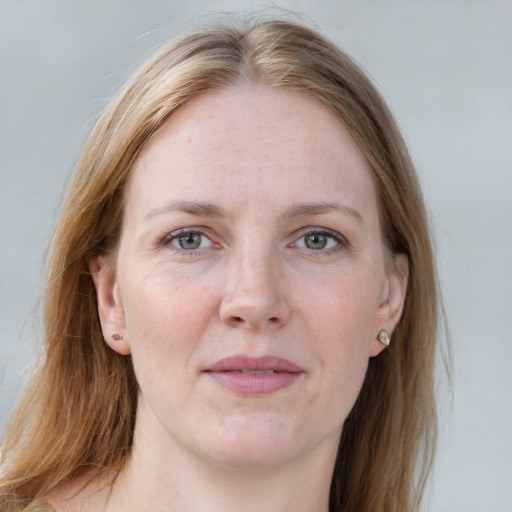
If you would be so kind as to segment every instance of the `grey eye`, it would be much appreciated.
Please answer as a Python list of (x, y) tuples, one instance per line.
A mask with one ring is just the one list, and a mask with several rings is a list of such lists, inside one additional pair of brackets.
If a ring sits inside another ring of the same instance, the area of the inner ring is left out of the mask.
[(346, 246), (344, 239), (341, 235), (338, 235), (329, 231), (314, 230), (305, 233), (295, 242), (294, 246), (318, 252), (327, 252), (331, 249), (335, 249), (342, 246)]
[(182, 233), (176, 236), (171, 240), (171, 244), (175, 247), (179, 249), (188, 250), (192, 250), (197, 249), (205, 245), (204, 240), (209, 241), (203, 234), (199, 232), (188, 232)]
[(187, 234), (178, 238), (178, 242), (181, 248), (186, 249), (197, 249), (201, 245), (201, 241), (202, 235), (198, 233), (187, 233)]
[(320, 233), (312, 233), (305, 235), (304, 240), (305, 246), (310, 249), (316, 250), (320, 250), (326, 248), (330, 237), (324, 234)]

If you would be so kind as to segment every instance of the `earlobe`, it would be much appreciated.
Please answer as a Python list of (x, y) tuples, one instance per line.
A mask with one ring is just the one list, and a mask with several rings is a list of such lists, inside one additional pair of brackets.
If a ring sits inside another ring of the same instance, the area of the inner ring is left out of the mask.
[[(393, 268), (386, 280), (382, 298), (379, 307), (374, 328), (375, 332), (375, 337), (371, 344), (370, 355), (372, 357), (377, 355), (391, 343), (392, 345), (392, 334), (401, 317), (405, 302), (409, 277), (409, 261), (406, 254), (396, 254), (394, 257)], [(383, 335), (380, 334), (383, 330), (387, 332), (391, 338), (387, 343), (382, 343)]]
[(124, 311), (121, 294), (116, 279), (115, 274), (106, 258), (101, 256), (94, 256), (89, 261), (89, 267), (96, 290), (97, 297), (98, 311), (104, 339), (109, 346), (115, 351), (123, 355), (127, 355), (131, 353), (130, 346), (125, 335), (126, 327)]

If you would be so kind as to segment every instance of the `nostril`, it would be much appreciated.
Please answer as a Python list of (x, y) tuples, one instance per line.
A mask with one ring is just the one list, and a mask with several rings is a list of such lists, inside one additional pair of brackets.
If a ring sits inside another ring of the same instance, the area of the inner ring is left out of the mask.
[[(246, 323), (246, 319), (245, 321), (244, 318), (239, 316), (233, 316), (231, 319), (234, 324), (242, 324)], [(271, 317), (267, 320), (272, 324), (279, 323), (279, 318), (277, 317)]]

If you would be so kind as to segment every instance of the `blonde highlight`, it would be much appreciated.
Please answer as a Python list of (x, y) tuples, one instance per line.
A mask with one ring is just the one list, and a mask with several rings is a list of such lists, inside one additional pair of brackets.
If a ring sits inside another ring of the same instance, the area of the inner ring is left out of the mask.
[(411, 269), (403, 317), (393, 335), (393, 343), (383, 354), (371, 360), (361, 394), (345, 423), (331, 487), (330, 510), (340, 512), (404, 512), (418, 509), (434, 454), (436, 435), (436, 415), (433, 374), (438, 326), (439, 294), (428, 218), (418, 179), (402, 137), (386, 105), (372, 84), (348, 56), (310, 29), (282, 19), (250, 22), (245, 27), (210, 26), (161, 49), (139, 70), (101, 116), (80, 156), (52, 240), (52, 249), (44, 296), (44, 355), (8, 427), (2, 446), (0, 501), (1, 511), (46, 510), (45, 498), (62, 483), (85, 476), (90, 480), (108, 471), (119, 472), (130, 453), (137, 405), (137, 383), (130, 358), (117, 354), (104, 343), (98, 316), (95, 289), (89, 270), (89, 259), (98, 255), (114, 259), (122, 224), (123, 192), (132, 165), (143, 145), (185, 104), (208, 91), (244, 83), (306, 92), (328, 107), (343, 122), (366, 157), (373, 172), (380, 210), (383, 238), (390, 253), (406, 253)]

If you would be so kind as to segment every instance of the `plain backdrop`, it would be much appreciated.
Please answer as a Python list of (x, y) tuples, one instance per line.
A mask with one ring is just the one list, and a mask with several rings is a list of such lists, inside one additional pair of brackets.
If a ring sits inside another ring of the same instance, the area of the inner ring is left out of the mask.
[[(495, 0), (351, 1), (304, 0), (276, 2), (272, 5), (298, 11), (354, 57), (378, 85), (398, 118), (420, 172), (437, 239), (442, 284), (454, 350), (452, 392), (445, 379), (440, 379), (441, 416), (439, 454), (434, 472), (430, 502), (423, 509), (438, 512), (512, 512), (512, 2)], [(247, 1), (106, 1), (0, 0), (0, 433), (29, 374), (38, 340), (38, 316), (33, 311), (41, 288), (45, 244), (58, 211), (62, 186), (96, 117), (122, 82), (154, 47), (190, 26), (198, 16), (216, 10), (253, 11), (262, 5)]]

